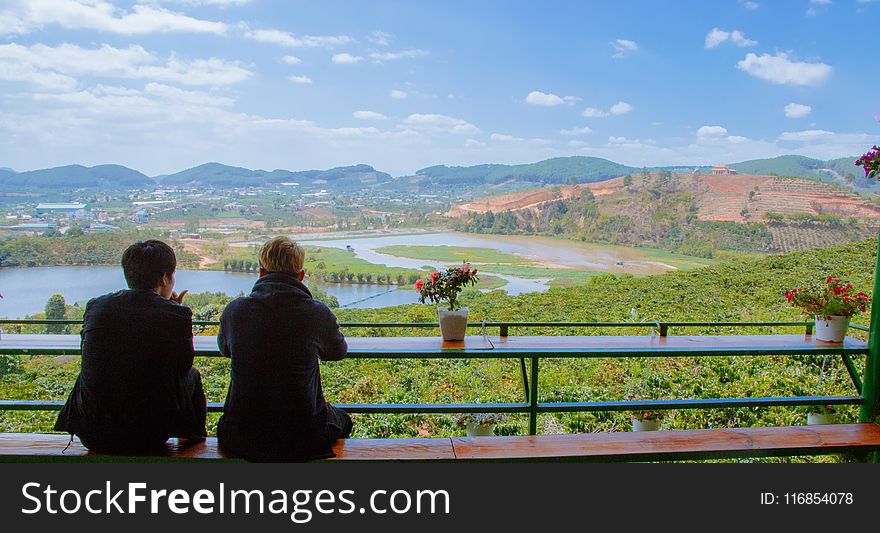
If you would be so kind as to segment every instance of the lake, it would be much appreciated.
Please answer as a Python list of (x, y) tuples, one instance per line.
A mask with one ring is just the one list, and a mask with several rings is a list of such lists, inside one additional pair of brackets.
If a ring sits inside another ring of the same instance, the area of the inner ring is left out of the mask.
[[(40, 267), (0, 269), (0, 292), (4, 296), (0, 301), (0, 318), (18, 318), (42, 312), (48, 299), (55, 293), (63, 294), (68, 304), (78, 303), (82, 305), (92, 297), (126, 288), (121, 268), (115, 267)], [(338, 298), (340, 305), (354, 308), (367, 307), (383, 307), (417, 302), (416, 291), (382, 285), (352, 284), (322, 284), (318, 287)], [(216, 271), (199, 271), (179, 270), (175, 273), (177, 291), (188, 289), (191, 293), (208, 292), (223, 292), (230, 295), (249, 293), (257, 278), (256, 274)]]
[[(683, 261), (689, 258), (660, 255), (641, 249), (619, 246), (602, 246), (542, 237), (469, 234), (456, 232), (410, 233), (395, 233), (386, 236), (332, 235), (317, 240), (314, 235), (291, 235), (303, 244), (338, 248), (353, 247), (355, 256), (375, 264), (397, 267), (420, 269), (426, 265), (439, 269), (447, 266), (441, 262), (398, 257), (379, 253), (378, 248), (395, 245), (454, 246), (488, 248), (538, 261), (548, 268), (569, 268), (638, 274), (654, 274), (676, 269), (663, 259)], [(15, 318), (42, 312), (49, 297), (56, 293), (62, 294), (68, 303), (85, 303), (90, 297), (126, 288), (121, 269), (117, 267), (41, 267), (29, 268), (0, 269), (0, 317)], [(318, 284), (320, 288), (337, 298), (341, 306), (350, 308), (383, 307), (418, 302), (415, 290), (393, 286), (365, 284)], [(235, 295), (243, 292), (248, 293), (257, 278), (256, 274), (218, 271), (195, 271), (179, 270), (176, 275), (176, 290), (186, 289), (193, 293), (212, 291)], [(507, 282), (503, 289), (512, 295), (548, 290), (548, 278), (525, 278), (492, 272), (491, 265), (487, 265), (480, 271), (502, 278)], [(251, 246), (259, 242), (231, 243), (231, 246)]]

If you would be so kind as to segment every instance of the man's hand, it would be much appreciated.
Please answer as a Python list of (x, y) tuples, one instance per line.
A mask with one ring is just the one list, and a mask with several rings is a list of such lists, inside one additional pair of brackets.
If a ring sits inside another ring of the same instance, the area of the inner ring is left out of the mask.
[(188, 290), (183, 290), (179, 295), (175, 292), (172, 292), (170, 299), (178, 303), (178, 304), (182, 304), (182, 302), (185, 296), (188, 292)]

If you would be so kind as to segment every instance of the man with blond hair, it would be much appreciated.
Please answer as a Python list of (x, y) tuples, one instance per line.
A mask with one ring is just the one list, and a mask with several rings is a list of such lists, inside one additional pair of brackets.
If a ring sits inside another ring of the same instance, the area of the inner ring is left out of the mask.
[(221, 314), (218, 344), (221, 352), (231, 359), (231, 380), (218, 430), (219, 443), (226, 454), (254, 461), (300, 461), (333, 456), (332, 442), (350, 435), (353, 423), (346, 412), (324, 401), (318, 360), (342, 360), (347, 352), (347, 345), (335, 317), (328, 307), (313, 298), (303, 282), (305, 250), (287, 237), (277, 237), (263, 244), (259, 260), (259, 277), (250, 295), (234, 299)]

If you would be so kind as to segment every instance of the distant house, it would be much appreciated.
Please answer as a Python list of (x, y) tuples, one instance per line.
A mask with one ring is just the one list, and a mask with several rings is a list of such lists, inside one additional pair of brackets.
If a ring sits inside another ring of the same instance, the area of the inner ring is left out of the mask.
[(91, 233), (100, 232), (109, 232), (120, 229), (116, 226), (107, 224), (99, 223), (92, 223), (86, 230)]
[(57, 214), (76, 215), (82, 213), (88, 205), (80, 203), (39, 203), (36, 207), (36, 215)]
[(30, 223), (26, 224), (20, 224), (15, 226), (11, 226), (3, 227), (5, 229), (16, 231), (41, 232), (51, 230), (56, 228), (56, 225), (53, 223)]
[(711, 175), (728, 175), (737, 174), (737, 171), (725, 165), (717, 165), (712, 168)]

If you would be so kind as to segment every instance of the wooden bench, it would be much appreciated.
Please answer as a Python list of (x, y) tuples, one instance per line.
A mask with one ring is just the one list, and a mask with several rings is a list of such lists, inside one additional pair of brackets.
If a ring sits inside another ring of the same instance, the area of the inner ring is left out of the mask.
[[(556, 461), (625, 462), (819, 455), (880, 451), (880, 425), (867, 423), (812, 426), (686, 430), (632, 433), (626, 432), (566, 435), (551, 435), (503, 437), (396, 439), (349, 439), (337, 441), (333, 448), (337, 456), (326, 461), (404, 461), (440, 462), (445, 461)], [(170, 439), (165, 454), (145, 457), (121, 457), (92, 454), (77, 441), (65, 450), (70, 437), (56, 434), (0, 433), (0, 462), (73, 460), (110, 461), (229, 461), (219, 449), (215, 437), (201, 443), (186, 445)]]

